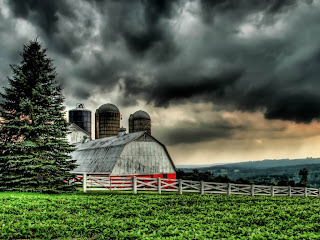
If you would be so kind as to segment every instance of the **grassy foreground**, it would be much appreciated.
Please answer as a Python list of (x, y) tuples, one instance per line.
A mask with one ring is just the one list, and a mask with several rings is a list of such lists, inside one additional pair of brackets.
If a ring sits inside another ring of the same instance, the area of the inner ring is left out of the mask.
[(168, 194), (159, 195), (155, 194), (107, 193), (68, 194), (54, 195), (18, 193), (0, 193), (0, 239), (102, 239), (224, 239), (320, 239), (320, 198), (311, 197), (307, 198), (301, 197), (255, 197), (188, 194), (184, 195)]

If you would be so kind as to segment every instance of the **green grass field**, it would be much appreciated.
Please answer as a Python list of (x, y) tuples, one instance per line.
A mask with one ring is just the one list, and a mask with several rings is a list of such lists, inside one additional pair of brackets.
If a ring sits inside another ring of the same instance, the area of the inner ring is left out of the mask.
[(141, 193), (134, 195), (130, 193), (86, 193), (53, 195), (25, 193), (0, 193), (0, 239), (129, 239), (320, 239), (320, 198), (311, 197), (307, 198), (301, 197), (255, 197), (189, 194), (184, 195), (170, 194), (158, 195), (154, 193), (149, 194)]

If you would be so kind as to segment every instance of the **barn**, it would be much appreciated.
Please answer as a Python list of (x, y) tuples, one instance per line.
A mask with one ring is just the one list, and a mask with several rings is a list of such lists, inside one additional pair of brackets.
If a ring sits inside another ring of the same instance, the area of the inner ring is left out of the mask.
[(71, 155), (77, 162), (78, 167), (74, 170), (72, 172), (76, 174), (94, 174), (106, 176), (118, 176), (129, 177), (136, 176), (143, 177), (176, 179), (176, 168), (165, 146), (145, 131), (143, 132), (139, 132), (127, 133), (121, 132), (116, 136), (108, 137), (90, 141), (77, 145), (75, 150)]

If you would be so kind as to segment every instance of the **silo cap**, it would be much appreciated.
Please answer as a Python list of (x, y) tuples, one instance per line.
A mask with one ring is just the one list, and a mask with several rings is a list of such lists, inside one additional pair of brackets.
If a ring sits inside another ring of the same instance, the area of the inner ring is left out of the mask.
[(140, 119), (151, 120), (151, 119), (148, 113), (144, 111), (140, 110), (138, 111), (136, 111), (133, 115), (133, 119)]
[(98, 111), (99, 113), (106, 112), (112, 112), (119, 113), (119, 109), (114, 105), (110, 103), (106, 104), (105, 104), (99, 107)]
[(91, 111), (85, 108), (83, 103), (77, 103), (76, 106), (76, 108), (69, 110), (72, 111), (90, 111), (91, 113)]

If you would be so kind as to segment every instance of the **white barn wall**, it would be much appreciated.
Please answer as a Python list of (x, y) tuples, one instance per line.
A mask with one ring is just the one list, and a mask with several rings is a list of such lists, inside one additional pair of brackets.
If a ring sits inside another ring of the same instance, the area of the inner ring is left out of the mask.
[(68, 130), (71, 132), (68, 134), (67, 135), (67, 141), (71, 144), (79, 143), (83, 142), (85, 136), (89, 138), (90, 138), (90, 135), (84, 131), (79, 129), (80, 128), (73, 125), (71, 125)]
[(163, 147), (158, 143), (154, 141), (142, 142), (144, 141), (133, 141), (126, 145), (123, 150), (121, 154), (112, 171), (112, 175), (125, 175), (130, 174), (141, 175), (146, 174), (169, 173), (175, 173), (175, 170), (166, 152)]

